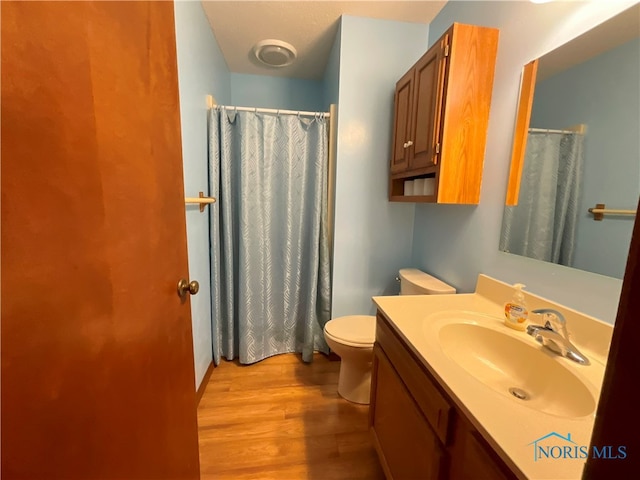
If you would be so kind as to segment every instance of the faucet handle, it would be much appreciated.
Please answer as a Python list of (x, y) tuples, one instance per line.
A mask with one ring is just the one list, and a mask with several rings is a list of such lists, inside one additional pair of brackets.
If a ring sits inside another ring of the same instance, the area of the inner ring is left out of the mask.
[[(587, 357), (582, 354), (570, 341), (568, 332), (566, 326), (566, 321), (563, 315), (558, 311), (551, 309), (537, 309), (530, 312), (541, 316), (545, 322), (545, 326), (535, 325), (529, 325), (526, 331), (545, 347), (559, 354), (583, 365), (589, 365), (590, 363)], [(547, 330), (551, 330), (552, 334)]]
[(549, 326), (543, 325), (538, 325), (531, 324), (527, 325), (526, 330), (527, 334), (534, 336), (536, 336), (537, 333), (542, 330), (552, 330)]
[(543, 319), (545, 327), (557, 332), (561, 329), (561, 325), (563, 324), (559, 321), (558, 317), (551, 313), (545, 313), (541, 315), (543, 315)]
[(537, 309), (532, 311), (532, 313), (542, 315), (542, 319), (546, 328), (550, 329), (555, 332), (559, 333), (568, 339), (568, 333), (566, 327), (566, 321), (562, 313), (552, 309), (546, 309)]

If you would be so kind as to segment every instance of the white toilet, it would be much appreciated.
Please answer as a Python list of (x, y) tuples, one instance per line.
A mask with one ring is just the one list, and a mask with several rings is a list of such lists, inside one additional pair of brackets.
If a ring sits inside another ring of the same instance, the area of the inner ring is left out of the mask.
[[(371, 375), (372, 353), (375, 340), (376, 316), (352, 315), (335, 318), (326, 323), (324, 330), (325, 339), (331, 350), (341, 357), (341, 364), (339, 377), (338, 392), (345, 399), (352, 402), (362, 404), (369, 404)], [(400, 295), (419, 295), (452, 294), (456, 293), (455, 288), (417, 269), (407, 268), (399, 271)]]

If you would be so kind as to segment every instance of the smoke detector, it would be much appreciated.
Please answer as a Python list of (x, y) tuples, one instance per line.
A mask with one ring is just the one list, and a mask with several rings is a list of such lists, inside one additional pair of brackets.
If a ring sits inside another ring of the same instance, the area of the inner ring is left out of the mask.
[(256, 58), (259, 62), (267, 66), (277, 68), (284, 67), (290, 65), (295, 61), (297, 54), (296, 49), (290, 44), (281, 40), (271, 39), (267, 39), (259, 42), (253, 47), (253, 51)]

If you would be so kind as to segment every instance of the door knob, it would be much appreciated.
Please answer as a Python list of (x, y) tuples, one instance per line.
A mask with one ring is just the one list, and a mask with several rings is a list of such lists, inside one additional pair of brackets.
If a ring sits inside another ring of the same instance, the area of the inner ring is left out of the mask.
[(178, 295), (183, 299), (187, 293), (194, 295), (198, 293), (199, 289), (199, 284), (196, 280), (189, 282), (185, 279), (180, 279), (177, 286)]

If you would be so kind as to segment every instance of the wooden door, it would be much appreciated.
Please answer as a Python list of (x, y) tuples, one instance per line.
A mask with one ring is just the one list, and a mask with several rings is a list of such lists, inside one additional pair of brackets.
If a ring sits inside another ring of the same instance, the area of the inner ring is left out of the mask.
[(399, 173), (408, 169), (409, 165), (410, 142), (411, 128), (413, 93), (413, 80), (414, 70), (412, 69), (403, 76), (396, 84), (394, 120), (394, 129), (392, 151), (391, 173)]
[[(586, 480), (636, 478), (640, 469), (640, 436), (637, 430), (640, 419), (638, 411), (638, 373), (640, 369), (640, 357), (638, 353), (638, 339), (640, 335), (640, 322), (638, 322), (638, 309), (640, 309), (640, 222), (636, 216), (617, 314), (590, 444), (590, 451), (596, 446), (601, 451), (608, 447), (606, 455), (597, 457), (591, 454), (587, 460), (582, 478)], [(640, 201), (636, 210), (640, 211)]]
[(188, 276), (173, 4), (167, 2), (1, 2), (2, 264), (1, 410), (2, 479), (151, 479), (155, 478), (198, 479), (199, 469), (190, 306), (176, 295), (177, 279)]
[(446, 63), (446, 58), (448, 47), (448, 35), (444, 35), (416, 64), (414, 102), (414, 122), (412, 135), (413, 141), (410, 169), (417, 169), (435, 165), (439, 154), (440, 120), (444, 95), (444, 86)]

